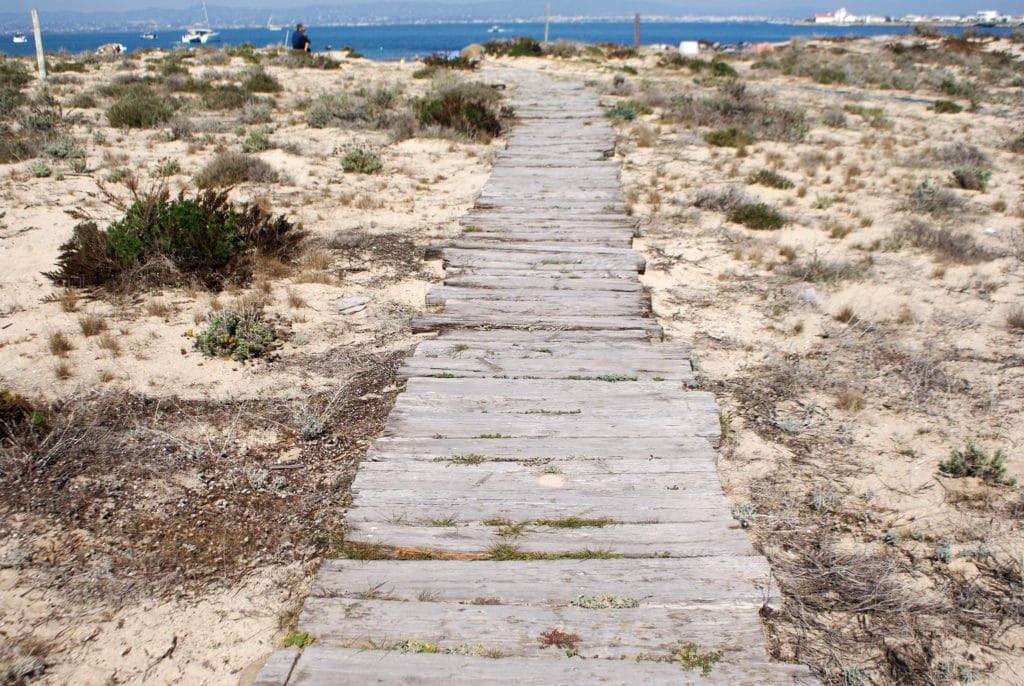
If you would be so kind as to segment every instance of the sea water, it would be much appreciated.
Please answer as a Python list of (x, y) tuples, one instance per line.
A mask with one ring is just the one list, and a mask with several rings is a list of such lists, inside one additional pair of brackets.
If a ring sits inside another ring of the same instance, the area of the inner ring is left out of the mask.
[[(307, 23), (306, 28), (314, 51), (351, 47), (368, 58), (386, 60), (424, 56), (437, 52), (459, 50), (467, 45), (495, 39), (528, 36), (541, 40), (544, 35), (544, 23), (511, 23), (500, 26), (501, 32), (491, 31), (490, 24), (472, 23), (398, 25), (319, 26)], [(677, 45), (682, 41), (704, 41), (723, 44), (777, 42), (796, 37), (851, 37), (909, 33), (912, 28), (901, 25), (841, 26), (736, 21), (732, 22), (650, 22), (641, 25), (641, 44)], [(144, 39), (136, 32), (48, 33), (43, 24), (43, 49), (50, 54), (65, 50), (74, 54), (93, 50), (106, 43), (121, 43), (131, 52), (147, 48), (181, 48), (181, 30), (158, 30), (156, 40)], [(566, 40), (590, 43), (634, 44), (633, 22), (575, 22), (550, 24), (549, 40)], [(257, 47), (284, 45), (291, 27), (272, 32), (265, 28), (219, 29), (221, 41), (210, 46), (229, 46), (247, 43)], [(0, 51), (9, 55), (34, 55), (34, 43), (30, 35), (27, 43), (13, 44), (10, 35), (0, 37)], [(961, 34), (964, 28), (950, 27), (939, 30), (955, 35)], [(1009, 28), (984, 29), (985, 33), (1008, 34)]]

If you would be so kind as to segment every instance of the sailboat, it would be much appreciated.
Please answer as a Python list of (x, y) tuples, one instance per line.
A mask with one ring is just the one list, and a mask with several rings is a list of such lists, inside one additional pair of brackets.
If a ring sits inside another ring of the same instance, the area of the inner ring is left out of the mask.
[(271, 31), (278, 31), (282, 30), (282, 26), (273, 24), (272, 21), (272, 15), (268, 19), (267, 26), (266, 28)]
[(220, 39), (220, 34), (211, 29), (205, 0), (201, 0), (203, 13), (204, 24), (200, 27), (194, 27), (190, 28), (182, 35), (181, 40), (182, 44), (191, 45), (206, 44), (210, 42), (218, 42)]

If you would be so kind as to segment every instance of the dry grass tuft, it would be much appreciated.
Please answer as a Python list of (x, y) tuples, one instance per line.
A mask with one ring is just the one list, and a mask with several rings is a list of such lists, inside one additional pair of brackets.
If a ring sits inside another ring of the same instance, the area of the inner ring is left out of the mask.
[(97, 339), (97, 344), (100, 349), (106, 351), (113, 357), (119, 356), (121, 352), (121, 347), (117, 338), (111, 332), (102, 332)]
[(287, 289), (287, 295), (288, 303), (291, 308), (295, 309), (307, 307), (307, 302), (300, 293), (292, 289)]
[(65, 333), (61, 331), (52, 331), (47, 338), (47, 343), (49, 352), (54, 355), (63, 357), (69, 352), (74, 349), (74, 345)]
[(864, 396), (861, 392), (852, 389), (848, 389), (841, 392), (837, 397), (836, 404), (839, 409), (850, 412), (857, 412), (863, 409), (866, 405), (866, 400)]
[(1009, 330), (1015, 332), (1024, 332), (1024, 306), (1017, 305), (1015, 306), (1011, 306), (1006, 315), (1005, 324)]
[(150, 298), (146, 303), (144, 307), (146, 314), (152, 317), (167, 318), (174, 314), (174, 307), (162, 298)]
[(73, 288), (64, 288), (57, 292), (55, 296), (56, 301), (60, 304), (62, 311), (67, 312), (72, 312), (76, 310), (81, 297), (79, 291)]
[(835, 316), (835, 319), (843, 323), (853, 323), (857, 318), (855, 311), (850, 305), (844, 305)]
[(89, 337), (98, 335), (107, 329), (107, 323), (105, 318), (100, 315), (92, 313), (87, 313), (79, 316), (78, 321), (81, 331), (84, 336)]

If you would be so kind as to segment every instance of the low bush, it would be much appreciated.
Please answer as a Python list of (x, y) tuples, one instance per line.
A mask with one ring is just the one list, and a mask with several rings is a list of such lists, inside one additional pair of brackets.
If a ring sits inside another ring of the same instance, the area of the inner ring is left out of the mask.
[(937, 218), (947, 218), (961, 212), (965, 209), (965, 202), (950, 190), (933, 185), (929, 180), (925, 180), (911, 192), (903, 205), (903, 209), (918, 213), (926, 213)]
[(227, 187), (245, 182), (264, 183), (277, 183), (280, 179), (280, 175), (267, 163), (259, 158), (231, 151), (219, 154), (197, 173), (194, 179), (196, 186), (203, 189)]
[(242, 88), (251, 93), (276, 93), (282, 91), (283, 87), (279, 80), (261, 69), (257, 69), (248, 73), (242, 83)]
[(651, 108), (634, 100), (628, 100), (616, 104), (611, 108), (604, 111), (604, 116), (614, 119), (628, 121), (632, 121), (641, 115), (652, 114)]
[(1007, 146), (1010, 151), (1016, 153), (1024, 153), (1024, 134), (1015, 137), (1010, 140)]
[(484, 44), (485, 52), (490, 55), (517, 57), (543, 56), (543, 47), (539, 41), (531, 37), (518, 37), (516, 38), (492, 40)]
[(435, 53), (422, 59), (421, 61), (425, 68), (435, 70), (458, 70), (469, 71), (474, 70), (478, 67), (479, 61), (460, 56), (454, 57), (449, 57), (445, 54), (441, 53)]
[(259, 129), (250, 132), (248, 136), (242, 143), (242, 151), (246, 153), (251, 153), (263, 151), (273, 147), (268, 134), (266, 130)]
[(870, 265), (867, 261), (854, 262), (843, 260), (823, 260), (816, 252), (809, 261), (792, 262), (785, 270), (789, 275), (806, 282), (835, 285), (845, 281), (854, 281), (863, 279), (869, 273)]
[(940, 99), (935, 101), (933, 108), (934, 112), (942, 114), (948, 113), (951, 114), (961, 113), (963, 110), (962, 106), (953, 101)]
[(988, 482), (1000, 485), (1016, 485), (1016, 479), (1008, 477), (1002, 450), (997, 450), (991, 456), (972, 441), (968, 441), (963, 449), (953, 448), (948, 459), (940, 464), (940, 471), (954, 477), (976, 477)]
[(809, 129), (805, 111), (801, 109), (782, 107), (774, 103), (768, 94), (749, 92), (744, 83), (734, 80), (727, 80), (720, 84), (716, 93), (712, 97), (698, 98), (682, 94), (674, 96), (666, 116), (694, 126), (705, 126), (720, 129), (736, 128), (744, 131), (758, 139), (791, 142), (803, 141)]
[(270, 105), (263, 103), (250, 100), (243, 107), (239, 115), (239, 120), (245, 124), (269, 123), (273, 120), (272, 109)]
[(497, 108), (500, 97), (495, 90), (481, 84), (463, 84), (455, 83), (441, 86), (433, 93), (414, 102), (414, 109), (417, 119), (421, 124), (429, 126), (434, 125), (476, 138), (492, 137), (500, 134), (502, 129), (500, 112)]
[(341, 165), (344, 171), (348, 173), (375, 174), (383, 169), (383, 163), (379, 154), (370, 150), (356, 148), (348, 151), (344, 154), (341, 160)]
[(122, 218), (101, 231), (94, 221), (82, 222), (75, 227), (71, 239), (62, 245), (55, 270), (44, 275), (54, 283), (65, 287), (100, 288), (116, 291), (128, 290), (134, 286), (178, 285), (196, 281), (210, 288), (219, 288), (229, 282), (245, 283), (251, 278), (252, 264), (256, 258), (268, 256), (283, 261), (293, 260), (306, 233), (281, 216), (275, 217), (253, 203), (237, 209), (227, 201), (227, 192), (203, 191), (194, 198), (185, 198), (182, 192), (173, 200), (165, 189), (138, 196)]
[(238, 361), (255, 358), (265, 353), (276, 339), (274, 328), (261, 321), (261, 317), (259, 311), (250, 311), (240, 312), (233, 308), (226, 308), (215, 312), (209, 316), (206, 328), (195, 336), (194, 347), (205, 355), (212, 357), (226, 357)]
[(769, 169), (762, 169), (757, 172), (748, 176), (746, 180), (748, 184), (757, 184), (778, 189), (793, 189), (795, 185), (793, 181), (773, 170)]
[(708, 188), (700, 190), (691, 204), (700, 209), (709, 211), (726, 212), (737, 206), (754, 202), (750, 195), (742, 188), (738, 186), (730, 186), (723, 188)]
[(250, 95), (244, 88), (231, 84), (220, 84), (203, 91), (201, 97), (203, 105), (209, 109), (218, 110), (240, 109), (249, 101)]
[(363, 89), (355, 92), (342, 94), (324, 93), (311, 103), (306, 111), (306, 120), (308, 125), (314, 128), (336, 127), (382, 129), (389, 128), (395, 120), (402, 116), (394, 109), (399, 100), (399, 92), (393, 89), (379, 88), (371, 91)]
[(30, 402), (21, 395), (6, 388), (0, 387), (0, 436), (10, 436), (20, 428), (28, 426), (46, 428), (46, 413), (38, 409)]
[(149, 86), (137, 84), (125, 91), (107, 110), (107, 118), (111, 126), (115, 128), (152, 128), (169, 121), (177, 108), (175, 101), (170, 98), (159, 95)]
[(86, 72), (86, 66), (83, 62), (65, 61), (51, 64), (47, 64), (47, 74), (54, 73), (52, 74), (69, 72), (82, 73)]
[(728, 147), (741, 148), (756, 142), (754, 136), (742, 129), (735, 127), (730, 127), (725, 129), (714, 130), (704, 135), (704, 139), (708, 144), (718, 147)]
[(785, 223), (785, 218), (775, 209), (765, 203), (746, 203), (737, 205), (731, 208), (727, 214), (729, 221), (740, 224), (755, 230), (772, 230), (781, 228)]

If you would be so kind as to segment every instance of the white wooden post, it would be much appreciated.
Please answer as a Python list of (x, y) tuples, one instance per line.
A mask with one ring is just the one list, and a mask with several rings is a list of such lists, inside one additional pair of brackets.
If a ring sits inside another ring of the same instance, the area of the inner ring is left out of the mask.
[(41, 81), (45, 81), (46, 77), (45, 57), (44, 56), (40, 22), (37, 8), (33, 8), (31, 12), (33, 24), (35, 45), (38, 67), (39, 77)]

